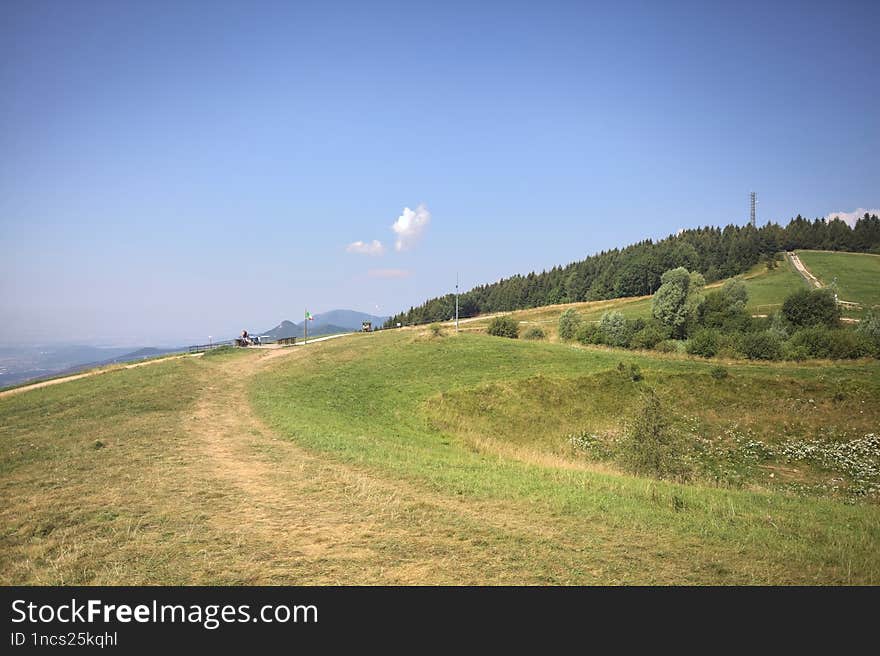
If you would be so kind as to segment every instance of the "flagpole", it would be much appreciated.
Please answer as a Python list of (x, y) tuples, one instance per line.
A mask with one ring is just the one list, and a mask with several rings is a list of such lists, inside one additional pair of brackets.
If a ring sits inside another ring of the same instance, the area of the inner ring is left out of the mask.
[(304, 345), (308, 344), (307, 343), (308, 321), (308, 311), (306, 308), (305, 312), (304, 325)]
[(455, 328), (457, 334), (459, 331), (459, 275), (457, 271), (456, 278), (456, 282), (455, 305)]

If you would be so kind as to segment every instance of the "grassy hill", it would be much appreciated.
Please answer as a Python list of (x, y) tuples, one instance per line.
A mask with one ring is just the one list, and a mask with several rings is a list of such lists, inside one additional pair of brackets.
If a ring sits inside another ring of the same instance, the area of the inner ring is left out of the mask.
[[(242, 350), (165, 361), (0, 397), (1, 584), (67, 584), (690, 583), (880, 583), (880, 361), (782, 363), (706, 360), (679, 355), (504, 339), (467, 332), (487, 321), (479, 318), (436, 337), (426, 327), (353, 335), (296, 349)], [(630, 475), (613, 454), (652, 389), (682, 444), (691, 475), (676, 481)], [(757, 268), (744, 277), (755, 302), (776, 303), (803, 282), (787, 265), (769, 272)], [(630, 314), (650, 311), (650, 298), (576, 304), (589, 319), (614, 306)], [(521, 320), (544, 322), (551, 333), (563, 305), (515, 313)]]
[[(468, 335), (433, 337), (419, 329), (350, 336), (300, 349), (231, 352), (210, 358), (172, 360), (0, 398), (0, 487), (3, 491), (0, 581), (8, 583), (856, 583), (880, 582), (880, 509), (870, 496), (854, 493), (854, 475), (840, 455), (880, 420), (880, 366), (877, 362), (762, 365), (732, 362), (728, 380), (711, 378), (711, 363), (683, 358)], [(573, 447), (571, 433), (618, 433), (646, 387), (654, 386), (711, 467), (687, 484), (634, 477)], [(632, 383), (615, 371), (620, 361), (641, 365), (645, 380)]]
[(880, 256), (868, 254), (798, 250), (798, 255), (806, 267), (826, 286), (831, 285), (836, 280), (839, 297), (843, 300), (862, 304), (863, 310), (880, 305)]
[[(511, 316), (518, 321), (540, 325), (551, 338), (555, 338), (559, 315), (568, 308), (575, 308), (586, 321), (599, 321), (603, 313), (610, 310), (617, 310), (630, 319), (641, 318), (648, 319), (651, 315), (651, 296), (645, 296), (549, 306), (513, 312)], [(737, 277), (745, 283), (749, 296), (747, 310), (755, 314), (766, 314), (779, 310), (785, 298), (792, 293), (806, 287), (806, 283), (790, 262), (785, 258), (776, 269), (769, 270), (763, 265), (757, 265), (744, 275)], [(483, 332), (490, 321), (490, 316), (466, 320), (461, 326), (466, 332)], [(722, 281), (707, 285), (708, 290), (722, 287)]]

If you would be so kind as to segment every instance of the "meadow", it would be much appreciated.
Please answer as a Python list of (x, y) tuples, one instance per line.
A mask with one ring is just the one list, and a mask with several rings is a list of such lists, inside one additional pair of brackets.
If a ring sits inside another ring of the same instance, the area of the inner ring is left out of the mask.
[(876, 255), (803, 250), (798, 252), (798, 256), (807, 268), (826, 286), (836, 284), (841, 300), (859, 303), (865, 311), (872, 307), (880, 307), (880, 256)]
[[(544, 325), (549, 339), (528, 341), (487, 336), (485, 317), (433, 331), (424, 326), (356, 335), (277, 351), (232, 349), (127, 368), (0, 397), (1, 583), (8, 584), (862, 584), (880, 583), (880, 362), (873, 360), (763, 363), (559, 343), (554, 326), (565, 305), (513, 313), (521, 321)], [(647, 397), (655, 397), (684, 445), (688, 474), (669, 478), (632, 474), (615, 455)], [(770, 271), (757, 269), (743, 278), (756, 299), (779, 303), (779, 295), (804, 283), (786, 264)], [(575, 304), (587, 319), (615, 307), (631, 313), (650, 311), (650, 298)]]

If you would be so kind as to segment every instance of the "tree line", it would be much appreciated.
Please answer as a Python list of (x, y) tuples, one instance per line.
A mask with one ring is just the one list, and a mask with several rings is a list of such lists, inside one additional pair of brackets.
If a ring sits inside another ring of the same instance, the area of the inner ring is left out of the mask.
[[(741, 274), (762, 261), (774, 267), (774, 255), (783, 250), (806, 249), (880, 253), (880, 217), (866, 214), (852, 228), (842, 220), (806, 219), (799, 215), (784, 226), (770, 222), (760, 227), (729, 225), (723, 228), (709, 226), (685, 230), (658, 241), (648, 239), (623, 248), (604, 251), (579, 261), (545, 271), (513, 276), (494, 283), (479, 286), (459, 295), (459, 313), (462, 318), (485, 313), (516, 310), (561, 303), (603, 300), (622, 297), (651, 295), (659, 289), (663, 272), (680, 267), (701, 274), (707, 283)], [(386, 322), (385, 327), (449, 320), (455, 314), (455, 295), (447, 294), (395, 315)]]

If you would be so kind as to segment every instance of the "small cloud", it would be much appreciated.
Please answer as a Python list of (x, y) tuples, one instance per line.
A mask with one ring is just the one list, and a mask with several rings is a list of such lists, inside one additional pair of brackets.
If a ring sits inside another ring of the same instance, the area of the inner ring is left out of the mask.
[(851, 227), (854, 227), (857, 221), (865, 215), (865, 213), (872, 215), (876, 215), (880, 216), (880, 209), (869, 209), (859, 208), (851, 212), (832, 212), (825, 216), (825, 220), (828, 221), (838, 218), (846, 223)]
[(373, 278), (394, 279), (399, 279), (408, 277), (411, 275), (411, 271), (400, 269), (373, 269), (368, 271), (368, 276)]
[(431, 213), (424, 204), (419, 204), (415, 210), (405, 207), (402, 214), (398, 218), (392, 226), (393, 231), (397, 234), (397, 239), (395, 243), (395, 250), (400, 251), (409, 250), (417, 243), (428, 226), (431, 219)]
[(356, 241), (349, 244), (346, 248), (346, 252), (350, 253), (370, 255), (371, 256), (380, 256), (384, 254), (385, 249), (381, 242), (376, 239), (371, 242)]

